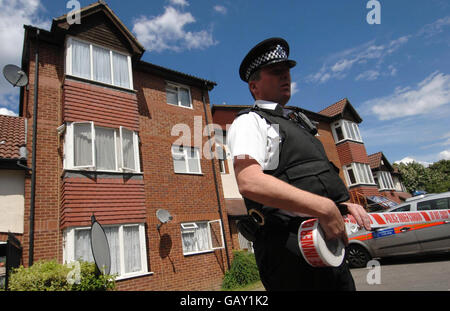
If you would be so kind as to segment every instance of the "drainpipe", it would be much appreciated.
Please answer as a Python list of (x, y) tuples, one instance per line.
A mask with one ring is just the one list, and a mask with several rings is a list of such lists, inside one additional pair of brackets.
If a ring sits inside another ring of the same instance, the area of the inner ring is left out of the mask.
[[(218, 204), (218, 210), (220, 218), (222, 225), (222, 235), (224, 238), (224, 243), (226, 255), (227, 260), (228, 270), (230, 270), (230, 261), (228, 253), (228, 248), (226, 236), (224, 227), (225, 227), (223, 220), (222, 213), (222, 209), (221, 207), (219, 191), (217, 178), (216, 171), (214, 163), (214, 158), (212, 155), (211, 146), (210, 144), (209, 148), (211, 157), (211, 161), (214, 179), (216, 195)], [(205, 116), (206, 126), (210, 125), (209, 124), (207, 112), (206, 103), (204, 92), (204, 89), (202, 89), (202, 97), (203, 105)], [(208, 140), (211, 144), (211, 137), (209, 131), (208, 132)], [(207, 87), (207, 83), (205, 81), (205, 88), (208, 89)]]
[(33, 266), (34, 252), (34, 225), (35, 203), (35, 197), (36, 175), (36, 150), (37, 128), (37, 113), (38, 93), (38, 89), (39, 53), (39, 34), (41, 30), (37, 29), (36, 38), (37, 43), (35, 57), (35, 70), (34, 91), (33, 126), (33, 132), (32, 155), (32, 162), (31, 193), (30, 205), (29, 228), (29, 266)]

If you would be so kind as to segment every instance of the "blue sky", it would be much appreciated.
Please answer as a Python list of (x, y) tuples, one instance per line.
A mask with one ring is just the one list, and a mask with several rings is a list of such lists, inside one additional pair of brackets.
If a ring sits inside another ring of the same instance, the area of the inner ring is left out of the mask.
[[(241, 61), (250, 48), (260, 41), (273, 36), (283, 37), (289, 42), (291, 50), (290, 58), (297, 60), (298, 65), (291, 70), (293, 93), (289, 104), (317, 112), (346, 96), (363, 119), (360, 128), (368, 154), (382, 151), (391, 162), (411, 159), (428, 164), (443, 159), (450, 159), (450, 2), (442, 0), (415, 1), (407, 0), (380, 0), (381, 24), (369, 24), (366, 19), (372, 8), (365, 8), (369, 0), (325, 1), (281, 0), (276, 1), (256, 0), (108, 0), (107, 4), (146, 48), (143, 60), (210, 80), (219, 84), (210, 94), (211, 104), (245, 105), (253, 103), (246, 84), (239, 79), (238, 70)], [(0, 67), (10, 63), (20, 64), (23, 39), (23, 24), (31, 24), (48, 30), (53, 18), (71, 11), (66, 6), (67, 0), (0, 0), (0, 41), (10, 43), (0, 46)], [(8, 85), (2, 77), (0, 81), (0, 113), (13, 114), (18, 112), (18, 90)], [(89, 5), (94, 0), (80, 0), (81, 6)]]

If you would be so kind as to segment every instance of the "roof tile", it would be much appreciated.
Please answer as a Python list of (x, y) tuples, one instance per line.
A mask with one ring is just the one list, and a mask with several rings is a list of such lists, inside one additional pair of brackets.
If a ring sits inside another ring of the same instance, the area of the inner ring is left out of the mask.
[(25, 119), (21, 117), (17, 117), (2, 115), (0, 115), (0, 159), (20, 159), (20, 146), (25, 145)]

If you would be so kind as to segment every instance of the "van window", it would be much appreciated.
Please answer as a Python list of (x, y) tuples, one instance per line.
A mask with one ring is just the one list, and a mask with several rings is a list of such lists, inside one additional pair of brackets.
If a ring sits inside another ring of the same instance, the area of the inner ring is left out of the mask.
[(449, 209), (449, 198), (443, 198), (435, 200), (436, 202), (436, 203), (435, 209)]
[(439, 198), (441, 199), (427, 200), (429, 201), (419, 202), (417, 204), (417, 210), (434, 210), (445, 209), (449, 209), (449, 199), (447, 198)]

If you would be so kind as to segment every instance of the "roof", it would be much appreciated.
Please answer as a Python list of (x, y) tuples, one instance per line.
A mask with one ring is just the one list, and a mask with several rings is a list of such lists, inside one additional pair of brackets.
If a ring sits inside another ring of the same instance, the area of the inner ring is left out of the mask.
[(370, 168), (373, 169), (379, 168), (381, 164), (382, 154), (382, 152), (377, 152), (377, 153), (369, 155), (368, 154)]
[[(395, 170), (387, 159), (382, 152), (378, 152), (370, 155), (368, 155), (370, 168), (373, 169), (378, 169), (383, 165), (388, 168), (391, 172)], [(380, 162), (383, 160), (383, 163)]]
[(346, 104), (347, 98), (345, 98), (329, 106), (321, 111), (319, 111), (319, 113), (327, 116), (332, 117), (343, 112)]
[(154, 64), (140, 60), (137, 64), (137, 68), (140, 69), (152, 72), (153, 73), (161, 75), (166, 78), (175, 80), (177, 80), (173, 82), (188, 83), (193, 83), (199, 86), (207, 86), (208, 90), (212, 90), (217, 84), (216, 82), (208, 80), (191, 75), (171, 69)]
[(25, 119), (21, 117), (17, 117), (2, 115), (0, 115), (0, 160), (8, 159), (9, 160), (16, 159), (20, 159), (20, 147), (24, 145), (26, 141), (25, 132)]
[[(103, 11), (117, 28), (122, 35), (127, 38), (136, 53), (140, 55), (144, 53), (145, 49), (142, 45), (136, 38), (122, 22), (109, 6), (108, 6), (104, 0), (98, 0), (100, 1), (91, 4), (80, 9), (80, 14), (81, 18)], [(59, 17), (53, 19), (51, 28), (51, 32), (55, 32), (58, 28), (68, 30), (71, 25), (67, 22), (68, 13)]]
[(344, 113), (346, 109), (349, 109), (351, 113), (354, 117), (355, 119), (358, 123), (362, 122), (362, 119), (351, 104), (350, 103), (348, 99), (349, 98), (344, 98), (320, 111), (318, 113), (329, 117), (343, 117)]

